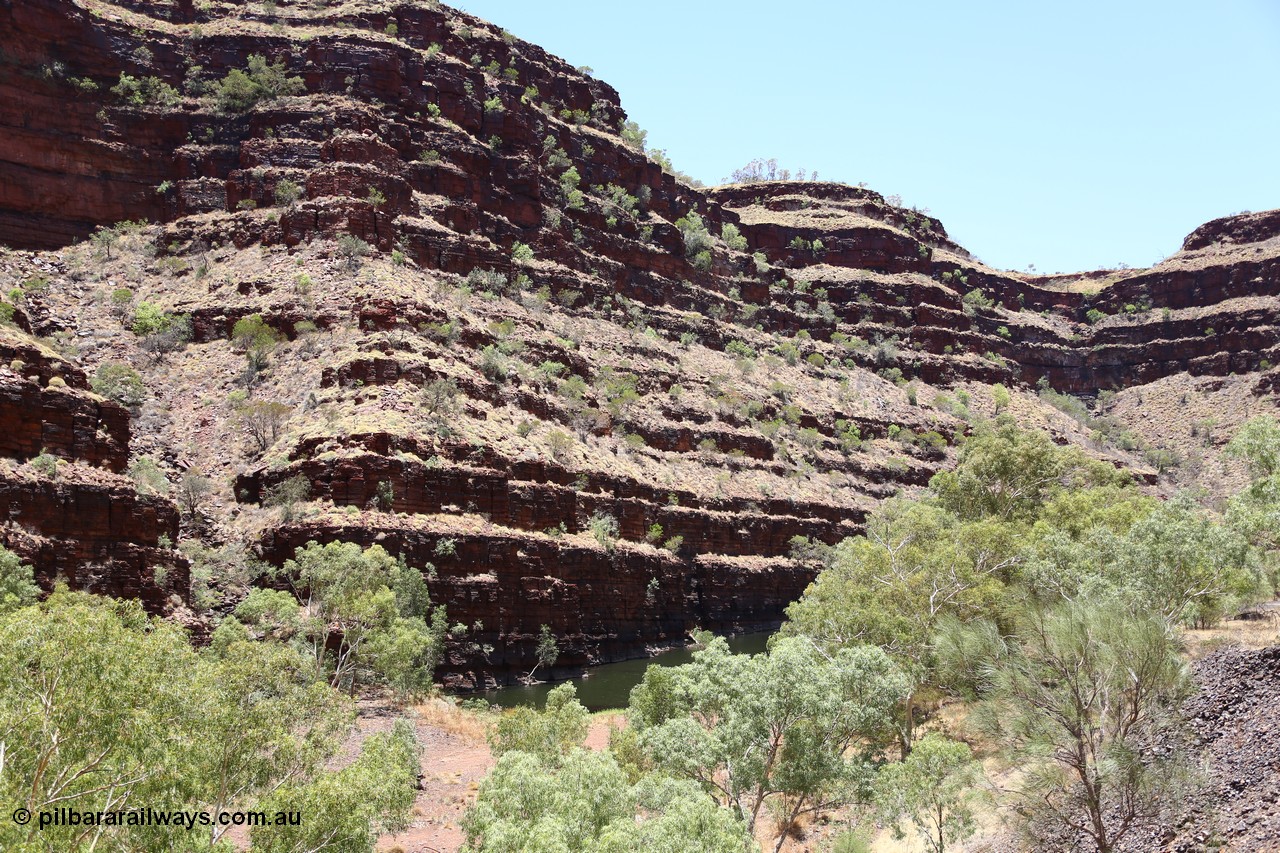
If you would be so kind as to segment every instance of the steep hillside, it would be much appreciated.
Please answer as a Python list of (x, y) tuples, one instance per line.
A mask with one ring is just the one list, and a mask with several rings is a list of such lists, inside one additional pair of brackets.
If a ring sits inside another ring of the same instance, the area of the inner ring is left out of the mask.
[[(0, 1), (0, 245), (0, 280), (16, 307), (11, 356), (33, 366), (12, 375), (12, 458), (25, 461), (42, 449), (120, 472), (129, 453), (154, 460), (174, 484), (192, 469), (211, 477), (214, 493), (184, 520), (183, 535), (214, 546), (242, 542), (276, 565), (308, 540), (379, 543), (424, 570), (456, 626), (446, 672), (459, 684), (508, 679), (530, 670), (541, 625), (558, 635), (564, 671), (681, 642), (692, 627), (746, 631), (773, 625), (814, 575), (799, 537), (830, 543), (856, 532), (877, 501), (928, 482), (975, 420), (1004, 412), (1135, 472), (1158, 492), (1196, 484), (1222, 495), (1240, 481), (1214, 452), (1238, 422), (1274, 406), (1280, 263), (1280, 215), (1256, 214), (1207, 223), (1156, 268), (1033, 278), (987, 268), (950, 240), (940, 222), (863, 188), (816, 182), (769, 182), (699, 190), (650, 157), (610, 87), (485, 22), (429, 3)], [(72, 543), (43, 564), (81, 585), (132, 595), (163, 534), (178, 539), (176, 509), (158, 497), (136, 499), (123, 478), (98, 471), (37, 486), (15, 463), (13, 506), (42, 519), (29, 533)], [(91, 509), (39, 510), (51, 489), (63, 505), (91, 487), (111, 494), (112, 542), (131, 541), (133, 563), (101, 569), (104, 536)], [(131, 365), (147, 388), (133, 418), (82, 389), (101, 365)], [(190, 343), (166, 342), (136, 320), (152, 307), (190, 320)], [(186, 581), (178, 563), (142, 593), (157, 607)], [(272, 333), (232, 335), (255, 314)]]

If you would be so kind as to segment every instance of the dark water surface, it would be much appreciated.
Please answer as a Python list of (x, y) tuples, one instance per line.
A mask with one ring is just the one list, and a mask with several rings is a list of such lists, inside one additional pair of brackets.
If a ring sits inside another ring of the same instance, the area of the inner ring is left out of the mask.
[[(677, 666), (692, 661), (693, 648), (680, 648), (651, 657), (606, 664), (591, 668), (585, 676), (570, 680), (576, 685), (578, 699), (588, 710), (595, 711), (623, 708), (627, 706), (631, 689), (641, 681), (647, 668), (652, 665)], [(540, 708), (544, 705), (547, 692), (565, 682), (555, 682), (530, 685), (514, 685), (474, 694), (498, 706), (505, 707), (532, 706)], [(726, 638), (730, 649), (736, 653), (754, 654), (764, 652), (771, 632), (760, 632)]]

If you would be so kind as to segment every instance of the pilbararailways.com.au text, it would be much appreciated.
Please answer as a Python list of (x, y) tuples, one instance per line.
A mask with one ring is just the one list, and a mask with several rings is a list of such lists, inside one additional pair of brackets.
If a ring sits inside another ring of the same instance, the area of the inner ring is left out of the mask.
[(153, 827), (172, 827), (193, 830), (199, 827), (228, 826), (265, 827), (270, 826), (301, 826), (301, 813), (297, 811), (266, 812), (262, 811), (224, 811), (216, 813), (180, 810), (165, 811), (148, 808), (126, 810), (80, 811), (65, 806), (33, 813), (21, 808), (12, 813), (14, 822), (24, 825), (30, 823), (34, 817), (37, 829), (42, 830), (51, 827), (86, 826)]

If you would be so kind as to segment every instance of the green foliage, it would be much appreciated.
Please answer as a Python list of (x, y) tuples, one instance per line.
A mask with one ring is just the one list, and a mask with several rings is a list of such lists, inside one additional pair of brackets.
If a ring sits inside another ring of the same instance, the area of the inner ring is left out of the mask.
[(365, 550), (352, 543), (309, 544), (298, 549), (294, 559), (285, 562), (282, 572), (304, 591), (302, 615), (298, 630), (311, 654), (317, 672), (326, 673), (332, 687), (353, 690), (359, 684), (377, 678), (406, 691), (429, 681), (443, 642), (443, 616), (430, 620), (425, 612), (410, 616), (402, 615), (396, 591), (407, 589), (402, 574), (419, 571), (392, 558), (377, 544)]
[(235, 419), (252, 443), (253, 448), (259, 452), (264, 452), (277, 441), (284, 424), (294, 409), (280, 402), (260, 399), (238, 403), (234, 409)]
[(680, 231), (684, 242), (686, 257), (692, 261), (697, 261), (700, 255), (706, 252), (706, 266), (710, 266), (710, 253), (714, 245), (713, 240), (701, 216), (691, 210), (688, 214), (676, 220), (675, 225)]
[(133, 480), (138, 491), (143, 494), (156, 494), (167, 495), (170, 489), (170, 484), (162, 471), (152, 458), (140, 455), (130, 462), (127, 473)]
[(1001, 579), (1012, 566), (1016, 554), (1008, 532), (983, 520), (966, 523), (941, 507), (903, 500), (887, 501), (867, 522), (867, 533), (845, 540), (835, 547), (829, 568), (820, 574), (801, 599), (788, 607), (783, 634), (809, 636), (828, 649), (862, 642), (875, 645), (919, 667), (929, 663), (929, 642), (939, 621), (946, 615), (968, 620), (988, 613), (999, 606), (1004, 594)]
[(917, 742), (908, 756), (901, 762), (885, 765), (875, 781), (875, 797), (883, 816), (892, 827), (896, 838), (902, 839), (901, 821), (908, 818), (932, 853), (944, 853), (948, 844), (964, 841), (976, 831), (973, 810), (976, 784), (980, 775), (980, 766), (974, 761), (969, 746), (931, 732)]
[(1183, 496), (1162, 503), (1135, 524), (1113, 548), (1096, 552), (1112, 556), (1111, 565), (1103, 565), (1103, 576), (1120, 596), (1132, 599), (1135, 612), (1159, 614), (1169, 619), (1202, 628), (1212, 625), (1243, 603), (1249, 603), (1270, 592), (1257, 556), (1244, 536), (1228, 526), (1215, 523), (1187, 497)]
[(180, 93), (174, 88), (158, 78), (150, 76), (139, 79), (121, 72), (119, 82), (110, 91), (127, 104), (137, 107), (149, 107), (172, 108), (180, 104), (182, 99)]
[(978, 309), (991, 309), (994, 305), (992, 300), (984, 294), (982, 290), (976, 288), (967, 292), (962, 298), (962, 304), (966, 313), (972, 313)]
[(577, 169), (572, 165), (568, 165), (559, 178), (560, 187), (567, 206), (571, 209), (580, 209), (585, 206), (585, 196), (579, 188), (581, 177)]
[(146, 400), (146, 389), (140, 374), (129, 365), (117, 362), (104, 362), (98, 367), (90, 381), (93, 391), (102, 396), (116, 401), (131, 409), (137, 409)]
[(616, 546), (619, 533), (618, 523), (615, 517), (603, 511), (598, 511), (591, 518), (588, 525), (591, 534), (600, 546), (607, 551), (613, 551)]
[(533, 249), (528, 245), (518, 241), (513, 244), (511, 251), (511, 256), (513, 261), (518, 264), (527, 264), (533, 261), (534, 257)]
[(466, 853), (522, 853), (529, 851), (677, 851), (684, 853), (742, 853), (748, 840), (739, 822), (715, 804), (692, 783), (651, 777), (632, 785), (612, 755), (576, 749), (557, 764), (549, 765), (530, 752), (507, 751), (481, 785), (475, 805), (462, 821), (467, 836)]
[(647, 139), (647, 131), (643, 130), (635, 121), (627, 120), (622, 124), (619, 134), (625, 144), (634, 149), (641, 152), (645, 151)]
[(1227, 513), (1228, 523), (1255, 545), (1273, 550), (1280, 546), (1280, 426), (1272, 416), (1260, 416), (1246, 423), (1227, 446), (1224, 453), (1245, 460), (1253, 479), (1249, 486), (1229, 502)]
[(235, 323), (232, 330), (231, 339), (234, 345), (245, 352), (249, 377), (254, 377), (266, 367), (270, 354), (285, 337), (266, 324), (261, 314), (254, 313), (242, 318)]
[(723, 639), (715, 638), (694, 655), (693, 663), (678, 667), (650, 667), (631, 695), (627, 720), (638, 731), (641, 753), (657, 772), (697, 781), (753, 831), (767, 801), (777, 800), (782, 826), (791, 826), (801, 815), (827, 810), (865, 796), (873, 774), (873, 763), (892, 730), (892, 713), (909, 691), (910, 682), (879, 648), (852, 645), (825, 654), (806, 638), (776, 639), (767, 655), (732, 655)]
[(287, 207), (292, 208), (303, 194), (303, 187), (296, 182), (286, 178), (279, 181), (276, 185), (274, 191), (274, 197), (277, 204)]
[(59, 461), (58, 457), (43, 450), (40, 454), (31, 459), (29, 463), (30, 467), (42, 478), (47, 479), (56, 479), (58, 475)]
[(489, 733), (489, 744), (495, 758), (516, 751), (532, 755), (547, 766), (557, 766), (576, 748), (581, 747), (589, 729), (590, 717), (588, 711), (576, 699), (576, 689), (571, 682), (554, 687), (548, 694), (544, 708), (541, 712), (525, 705), (503, 716)]
[(1252, 476), (1256, 478), (1268, 478), (1280, 472), (1280, 424), (1273, 415), (1260, 415), (1247, 422), (1224, 448), (1224, 455), (1244, 460)]
[(266, 853), (313, 850), (373, 851), (380, 834), (406, 829), (416, 794), (421, 749), (408, 722), (399, 719), (391, 731), (370, 736), (355, 761), (342, 769), (303, 783), (284, 786), (263, 801), (262, 809), (270, 813), (297, 811), (304, 816), (298, 825), (254, 827), (250, 835), (254, 850)]
[(1131, 482), (1131, 477), (1108, 464), (1090, 459), (1076, 448), (1056, 446), (1045, 433), (1021, 431), (1010, 422), (993, 427), (980, 427), (961, 449), (957, 470), (936, 474), (929, 484), (941, 506), (968, 520), (989, 516), (1005, 520), (1031, 518), (1048, 499), (1065, 489), (1108, 484), (1121, 485)]
[(998, 413), (1008, 408), (1011, 403), (1011, 396), (1007, 388), (1002, 383), (996, 383), (991, 388), (993, 402), (996, 412)]
[(39, 593), (39, 589), (34, 580), (34, 571), (32, 566), (23, 562), (21, 557), (0, 545), (0, 619), (18, 608), (35, 603)]
[(480, 372), (487, 378), (494, 382), (501, 382), (505, 380), (507, 375), (507, 361), (506, 357), (497, 346), (490, 344), (481, 349), (481, 355)]
[(361, 259), (372, 253), (373, 247), (366, 241), (352, 234), (343, 234), (338, 238), (337, 247), (339, 255), (346, 259), (351, 268), (357, 268)]
[(748, 250), (748, 244), (746, 239), (741, 233), (739, 228), (735, 225), (731, 223), (727, 223), (722, 226), (721, 236), (728, 247), (733, 251), (744, 252)]
[(1026, 611), (998, 661), (987, 663), (983, 692), (989, 698), (979, 718), (986, 733), (998, 740), (1027, 773), (1017, 792), (1020, 801), (1015, 809), (1032, 839), (1061, 838), (1064, 834), (1083, 833), (1098, 850), (1112, 850), (1132, 832), (1164, 826), (1185, 793), (1190, 771), (1180, 750), (1151, 751), (1151, 744), (1169, 742), (1177, 724), (1176, 709), (1193, 688), (1187, 667), (1179, 652), (1179, 641), (1161, 618), (1133, 612), (1105, 599), (1065, 603), (1048, 610)]
[[(81, 811), (110, 811), (128, 803), (145, 803), (154, 810), (202, 809), (216, 816), (231, 810), (304, 811), (301, 832), (349, 840), (342, 849), (371, 851), (375, 833), (406, 814), (414, 793), (416, 755), (410, 736), (399, 732), (395, 750), (372, 738), (354, 763), (382, 794), (355, 783), (354, 773), (324, 770), (352, 719), (349, 705), (330, 688), (312, 681), (306, 657), (281, 644), (249, 642), (242, 631), (218, 629), (225, 642), (197, 654), (180, 628), (146, 617), (139, 604), (60, 592), (41, 605), (14, 609), (0, 616), (0, 723), (5, 733), (5, 774), (0, 779), (0, 797), (36, 812), (62, 806)], [(6, 820), (0, 828), (3, 849), (81, 849), (94, 838), (99, 849), (175, 850), (172, 826), (21, 826)], [(221, 849), (228, 829), (216, 822), (181, 835), (198, 846)], [(260, 836), (260, 850), (296, 849), (269, 840), (276, 827)], [(326, 809), (303, 792), (333, 790)], [(336, 794), (358, 797), (360, 803), (341, 802)]]
[(154, 304), (143, 300), (136, 308), (130, 330), (139, 337), (163, 333), (171, 327), (173, 321), (171, 316)]
[(248, 70), (232, 69), (223, 80), (215, 82), (211, 88), (215, 104), (220, 111), (228, 113), (244, 113), (262, 101), (271, 101), (283, 96), (305, 93), (305, 84), (301, 77), (287, 77), (283, 59), (269, 65), (263, 55), (253, 54), (248, 57)]
[(296, 505), (309, 499), (311, 490), (311, 481), (304, 475), (299, 474), (284, 480), (267, 489), (263, 497), (263, 505), (270, 507), (279, 507), (281, 511), (281, 520), (286, 522), (294, 520)]

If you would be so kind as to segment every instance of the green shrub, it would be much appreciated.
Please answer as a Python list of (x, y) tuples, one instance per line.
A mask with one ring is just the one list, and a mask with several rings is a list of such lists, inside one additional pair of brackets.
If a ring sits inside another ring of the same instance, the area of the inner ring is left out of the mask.
[(367, 242), (362, 239), (351, 234), (343, 234), (338, 239), (338, 253), (347, 260), (349, 265), (353, 267), (358, 266), (361, 259), (372, 253), (373, 247)]
[(112, 93), (129, 105), (137, 107), (152, 107), (171, 108), (181, 104), (181, 96), (177, 90), (158, 78), (150, 76), (139, 79), (122, 73), (118, 84), (111, 89)]
[(47, 479), (57, 479), (59, 458), (43, 450), (40, 454), (30, 460), (30, 465), (37, 473), (40, 476)]
[(513, 244), (511, 251), (511, 256), (513, 261), (520, 264), (526, 264), (532, 262), (534, 258), (534, 253), (532, 248), (528, 245), (518, 241)]
[(116, 362), (105, 362), (99, 366), (91, 380), (91, 386), (95, 393), (118, 402), (132, 409), (140, 406), (146, 397), (146, 390), (140, 374), (130, 366)]
[(707, 253), (708, 265), (710, 258), (710, 251), (713, 246), (713, 240), (701, 216), (695, 212), (691, 211), (687, 215), (676, 220), (675, 225), (680, 230), (685, 247), (686, 257), (691, 260), (696, 260), (700, 254)]
[(296, 203), (303, 193), (303, 188), (297, 183), (289, 179), (283, 179), (277, 183), (274, 192), (274, 196), (277, 204), (291, 208)]
[(978, 308), (987, 309), (992, 308), (994, 304), (992, 300), (985, 295), (980, 289), (976, 288), (966, 293), (962, 298), (963, 305), (967, 313), (971, 313)]
[(734, 251), (745, 252), (748, 248), (748, 244), (746, 239), (741, 233), (739, 228), (735, 225), (731, 223), (726, 223), (722, 228), (721, 237), (729, 248)]
[(306, 91), (302, 77), (287, 77), (283, 60), (269, 65), (263, 55), (253, 54), (248, 57), (248, 72), (237, 69), (231, 70), (224, 79), (213, 84), (212, 89), (216, 106), (220, 111), (228, 113), (244, 113), (260, 102), (273, 100), (282, 96), (301, 94)]
[(619, 527), (615, 517), (602, 511), (597, 511), (589, 521), (589, 530), (600, 546), (607, 551), (614, 551), (619, 534)]
[(143, 300), (136, 308), (131, 328), (134, 334), (140, 337), (163, 333), (171, 327), (173, 321), (171, 316), (164, 312), (157, 305)]

